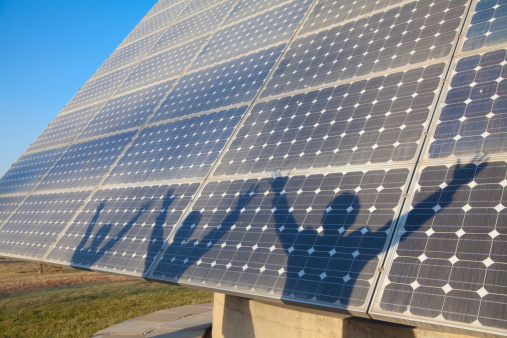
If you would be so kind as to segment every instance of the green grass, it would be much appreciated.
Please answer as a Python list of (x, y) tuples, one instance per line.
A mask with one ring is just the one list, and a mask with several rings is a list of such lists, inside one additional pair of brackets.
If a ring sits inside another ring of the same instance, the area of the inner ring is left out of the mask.
[(72, 286), (0, 296), (0, 334), (4, 337), (88, 337), (100, 330), (128, 319), (133, 318), (163, 309), (192, 304), (206, 303), (212, 301), (213, 293), (154, 283), (150, 283), (139, 281), (111, 283)]

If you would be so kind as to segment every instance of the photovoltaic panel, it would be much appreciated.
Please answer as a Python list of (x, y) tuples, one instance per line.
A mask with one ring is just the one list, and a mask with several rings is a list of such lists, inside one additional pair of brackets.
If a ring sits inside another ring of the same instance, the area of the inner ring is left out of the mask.
[(211, 32), (220, 24), (224, 17), (228, 12), (235, 1), (233, 0), (229, 0), (183, 20), (169, 27), (164, 34), (150, 52), (150, 54), (158, 53), (171, 47), (188, 41), (189, 40)]
[(72, 188), (95, 186), (100, 182), (111, 166), (129, 143), (136, 132), (134, 131), (124, 133), (74, 144), (65, 153), (44, 178), (38, 186), (36, 190), (42, 190)]
[(90, 191), (74, 191), (76, 192), (51, 193), (29, 196), (16, 211), (0, 229), (0, 253), (3, 255), (33, 259), (42, 259), (45, 253), (57, 238), (60, 233), (84, 202), (90, 193)]
[(90, 79), (69, 102), (64, 108), (65, 113), (78, 108), (97, 103), (106, 99), (112, 95), (128, 75), (131, 71), (133, 66), (126, 67), (100, 77)]
[(183, 9), (186, 7), (186, 1), (183, 1), (175, 5), (150, 17), (143, 19), (132, 31), (125, 39), (120, 46), (121, 47), (132, 42), (137, 40), (147, 35), (149, 35), (157, 31), (162, 29), (178, 19), (178, 17)]
[(118, 90), (117, 94), (123, 93), (148, 85), (163, 81), (167, 79), (173, 78), (181, 74), (190, 61), (189, 54), (194, 56), (208, 38), (205, 36), (174, 48), (146, 58), (139, 64)]
[(187, 206), (200, 184), (184, 184), (160, 185), (106, 189), (96, 191), (90, 200), (62, 236), (48, 255), (48, 260), (62, 264), (69, 264), (73, 266), (142, 275), (151, 264), (154, 258), (159, 252), (166, 237), (175, 226), (183, 211)]
[(111, 55), (104, 63), (94, 74), (94, 76), (98, 76), (140, 60), (150, 49), (157, 40), (161, 36), (162, 32), (157, 32), (133, 43), (126, 46), (120, 49), (115, 50)]
[(463, 51), (470, 51), (485, 47), (507, 42), (507, 7), (505, 1), (501, 0), (496, 1), (488, 0), (479, 0), (476, 5), (475, 10), (470, 22), (466, 35), (466, 39), (462, 48)]
[(169, 90), (174, 82), (174, 79), (169, 81), (110, 99), (81, 134), (79, 138), (83, 139), (142, 126)]
[(27, 192), (31, 191), (40, 180), (57, 160), (65, 149), (65, 147), (62, 147), (24, 155), (23, 154), (11, 167), (0, 180), (0, 194), (6, 194)]
[(209, 171), (246, 109), (246, 106), (207, 114), (149, 127), (144, 129), (111, 172), (104, 184), (161, 181), (188, 178), (202, 178)]
[(197, 69), (208, 65), (244, 54), (249, 53), (255, 50), (286, 41), (291, 37), (298, 24), (310, 5), (309, 1), (294, 1), (285, 5), (229, 26), (216, 32), (203, 50), (192, 64), (191, 69)]
[[(321, 308), (405, 324), (474, 333), (507, 334), (505, 317), (507, 298), (504, 230), (506, 157), (504, 136), (505, 26), (504, 0), (353, 0), (264, 0), (184, 1), (162, 0), (155, 6), (49, 126), (24, 156), (30, 156), (62, 146), (61, 159), (33, 177), (20, 171), (19, 183), (0, 193), (0, 232), (0, 255), (23, 257), (149, 278), (158, 281), (205, 288), (247, 297)], [(64, 189), (69, 204), (79, 189), (94, 190), (73, 210), (54, 197)], [(22, 203), (33, 199), (51, 204), (52, 213), (43, 213)], [(57, 221), (58, 227), (42, 230)]]
[(294, 40), (262, 94), (263, 97), (309, 88), (361, 76), (372, 75), (381, 71), (394, 70), (399, 67), (414, 65), (444, 57), (449, 57), (461, 24), (466, 7), (466, 0), (455, 0), (445, 1), (436, 0), (432, 1), (416, 1), (382, 12)]
[(278, 169), (286, 170), (407, 161), (414, 158), (429, 115), (440, 86), (445, 64), (441, 63), (342, 85), (290, 96), (256, 104), (228, 149), (214, 175), (226, 175), (259, 172), (272, 172)]
[(321, 304), (351, 310), (364, 310), (367, 298), (371, 291), (379, 260), (382, 255), (409, 171), (409, 169), (396, 169), (314, 175), (212, 182), (207, 184), (168, 246), (153, 272), (151, 278), (264, 295), (273, 298)]
[(507, 58), (505, 49), (501, 49), (482, 54), (474, 55), (462, 58), (457, 61), (444, 103), (432, 138), (432, 142), (428, 154), (430, 158), (444, 158), (452, 156), (474, 156), (480, 153), (488, 154), (503, 153), (507, 151), (507, 71), (506, 62)]
[(202, 112), (251, 101), (257, 93), (283, 49), (283, 44), (244, 56), (239, 58), (185, 75), (179, 81), (154, 115), (150, 120), (151, 123)]
[(253, 2), (249, 0), (240, 0), (231, 12), (225, 21), (223, 25), (227, 25), (232, 23), (243, 19), (253, 15), (256, 15), (263, 11), (287, 2), (287, 0), (260, 0)]
[(402, 318), (478, 329), (485, 332), (496, 328), (505, 334), (507, 327), (505, 315), (507, 311), (506, 286), (507, 267), (506, 234), (506, 205), (507, 167), (505, 161), (462, 164), (425, 165), (420, 170), (417, 182), (413, 189), (410, 211), (396, 237), (396, 245), (389, 268), (378, 293), (372, 314)]
[(28, 149), (28, 151), (39, 151), (45, 148), (60, 146), (72, 142), (83, 129), (92, 119), (94, 115), (98, 112), (102, 105), (102, 103), (84, 108), (65, 114), (58, 115), (46, 128), (36, 140), (32, 143)]
[(396, 5), (404, 1), (402, 0), (379, 0), (375, 1), (367, 0), (357, 0), (353, 1), (341, 0), (334, 1), (324, 0), (318, 0), (310, 13), (299, 34), (304, 34), (325, 28), (329, 26), (342, 23), (360, 16), (366, 15), (372, 12), (380, 10), (390, 6)]

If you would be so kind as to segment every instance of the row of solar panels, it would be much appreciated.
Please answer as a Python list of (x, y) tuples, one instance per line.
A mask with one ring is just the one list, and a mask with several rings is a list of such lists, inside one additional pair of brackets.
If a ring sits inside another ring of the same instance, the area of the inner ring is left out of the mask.
[(345, 311), (388, 321), (430, 324), (446, 330), (459, 328), (469, 332), (507, 334), (507, 191), (507, 82), (506, 77), (507, 5), (503, 0), (345, 1), (160, 0), (0, 181), (0, 254), (144, 277), (158, 281), (205, 287), (222, 292)]

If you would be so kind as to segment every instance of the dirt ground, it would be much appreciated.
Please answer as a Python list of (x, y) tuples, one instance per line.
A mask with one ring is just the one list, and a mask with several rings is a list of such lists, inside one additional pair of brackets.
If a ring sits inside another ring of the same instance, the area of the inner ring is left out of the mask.
[(69, 267), (50, 264), (42, 264), (35, 262), (30, 262), (13, 259), (0, 258), (0, 295), (52, 288), (73, 285), (102, 283), (107, 282), (113, 282), (130, 281), (134, 279), (128, 277), (76, 269)]

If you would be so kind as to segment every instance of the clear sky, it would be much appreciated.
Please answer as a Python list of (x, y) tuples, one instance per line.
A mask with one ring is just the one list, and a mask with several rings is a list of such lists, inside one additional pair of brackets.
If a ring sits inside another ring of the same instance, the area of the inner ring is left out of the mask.
[(156, 2), (156, 0), (0, 0), (0, 178), (46, 127), (78, 90), (92, 75)]

